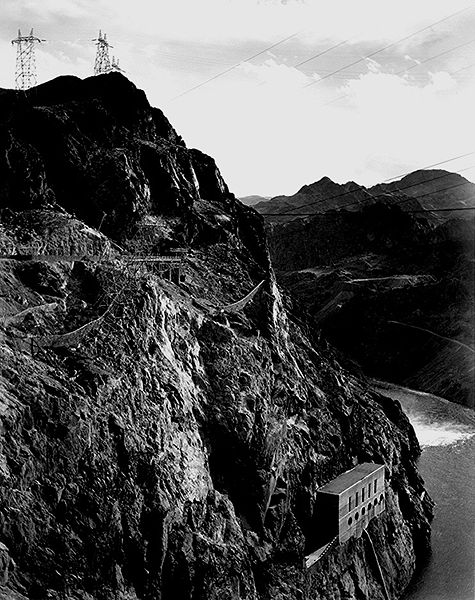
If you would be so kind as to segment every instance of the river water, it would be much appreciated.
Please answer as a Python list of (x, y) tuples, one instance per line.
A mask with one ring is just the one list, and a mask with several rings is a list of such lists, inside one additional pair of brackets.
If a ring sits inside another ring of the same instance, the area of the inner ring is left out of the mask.
[(475, 415), (474, 411), (435, 396), (381, 383), (377, 388), (379, 392), (400, 401), (414, 428), (423, 450), (418, 465), (428, 491), (436, 504), (432, 526), (432, 552), (422, 570), (416, 577), (403, 600), (475, 600)]

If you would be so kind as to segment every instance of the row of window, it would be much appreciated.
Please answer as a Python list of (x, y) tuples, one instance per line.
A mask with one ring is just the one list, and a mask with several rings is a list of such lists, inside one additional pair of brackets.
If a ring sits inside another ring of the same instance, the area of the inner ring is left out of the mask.
[[(367, 509), (368, 507), (368, 513), (379, 504), (379, 505), (383, 506), (384, 500), (383, 495), (380, 495), (379, 500), (376, 497), (374, 500), (374, 508), (372, 503), (370, 501), (369, 503)], [(355, 521), (358, 521), (359, 517), (359, 512), (356, 512), (354, 516)], [(366, 507), (363, 507), (361, 511), (362, 516), (364, 516), (366, 512)], [(348, 521), (348, 525), (351, 525), (353, 522), (353, 518), (349, 517)]]
[[(367, 489), (368, 499), (371, 495), (372, 490), (373, 488), (373, 494), (377, 494), (377, 479), (368, 484), (367, 488), (365, 487), (361, 488), (361, 502), (365, 502), (365, 494)], [(354, 507), (358, 507), (360, 500), (360, 492), (356, 491), (354, 502)], [(350, 496), (348, 502), (348, 508), (350, 512), (353, 508), (353, 498), (354, 497)]]

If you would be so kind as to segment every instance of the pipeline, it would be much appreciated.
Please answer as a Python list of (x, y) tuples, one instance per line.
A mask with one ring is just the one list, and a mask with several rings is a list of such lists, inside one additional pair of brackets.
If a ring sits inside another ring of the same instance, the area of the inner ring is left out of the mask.
[(231, 304), (222, 307), (221, 312), (237, 312), (243, 309), (247, 303), (251, 301), (264, 284), (266, 280), (262, 280), (253, 290), (240, 300)]
[(371, 536), (367, 530), (363, 530), (363, 532), (366, 536), (369, 542), (379, 573), (380, 579), (382, 583), (383, 588), (386, 600), (391, 600), (386, 584), (382, 570), (375, 549)]

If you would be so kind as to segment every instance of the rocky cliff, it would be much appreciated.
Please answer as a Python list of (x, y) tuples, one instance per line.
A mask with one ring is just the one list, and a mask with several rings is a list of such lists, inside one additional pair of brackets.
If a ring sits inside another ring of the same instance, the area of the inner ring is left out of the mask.
[[(400, 596), (428, 547), (430, 504), (415, 466), (420, 447), (399, 404), (383, 398), (339, 365), (331, 349), (314, 341), (312, 331), (297, 319), (276, 285), (269, 261), (262, 219), (231, 196), (212, 159), (186, 146), (159, 110), (150, 107), (144, 94), (118, 73), (89, 79), (61, 78), (23, 93), (0, 92), (0, 340), (1, 365), (0, 494), (0, 595), (4, 598), (103, 600), (131, 599), (378, 599), (384, 597), (379, 576), (363, 537), (336, 547), (307, 572), (303, 562), (326, 515), (314, 512), (316, 489), (360, 461), (386, 464), (387, 510), (369, 526), (392, 597)], [(179, 248), (186, 249), (179, 277), (167, 278), (167, 263), (156, 259)], [(237, 308), (229, 307), (262, 283), (255, 295)]]
[(474, 291), (475, 287), (473, 263), (475, 231), (475, 220), (469, 218), (459, 219), (452, 218), (440, 223), (407, 213), (396, 206), (375, 205), (358, 212), (339, 211), (316, 216), (304, 222), (300, 220), (284, 225), (273, 225), (269, 231), (271, 255), (280, 281), (302, 304), (328, 339), (372, 376), (407, 385), (473, 407), (475, 402), (474, 394), (473, 347)]

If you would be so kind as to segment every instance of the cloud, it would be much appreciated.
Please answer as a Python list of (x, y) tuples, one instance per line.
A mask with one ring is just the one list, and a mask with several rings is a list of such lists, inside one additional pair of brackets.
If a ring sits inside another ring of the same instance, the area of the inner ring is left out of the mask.
[(462, 91), (456, 80), (445, 72), (433, 72), (425, 85), (412, 85), (409, 79), (379, 72), (369, 72), (342, 85), (337, 93), (349, 95), (341, 103), (323, 106), (335, 93), (323, 86), (304, 87), (311, 79), (294, 69), (280, 65), (270, 59), (260, 66), (244, 65), (226, 86), (217, 81), (214, 85), (199, 90), (193, 99), (193, 112), (178, 103), (169, 105), (166, 112), (190, 145), (197, 145), (215, 157), (233, 191), (240, 195), (251, 193), (270, 195), (295, 192), (302, 184), (313, 182), (326, 174), (338, 182), (352, 180), (369, 185), (405, 171), (418, 168), (471, 150), (475, 132), (471, 117), (471, 107), (475, 98), (475, 85), (466, 86)]
[(290, 0), (285, 3), (275, 0), (133, 0), (41, 0), (2, 0), (2, 19), (8, 22), (45, 24), (49, 21), (96, 21), (96, 28), (102, 27), (118, 34), (125, 32), (139, 34), (163, 42), (170, 40), (197, 41), (203, 43), (255, 41), (272, 42), (299, 31), (302, 44), (311, 45), (326, 39), (330, 41), (352, 38), (354, 42), (373, 40), (392, 40), (444, 17), (448, 14), (466, 6), (466, 0), (453, 0), (448, 8), (446, 0), (400, 0), (396, 3), (378, 0), (336, 0), (324, 3), (319, 0)]

